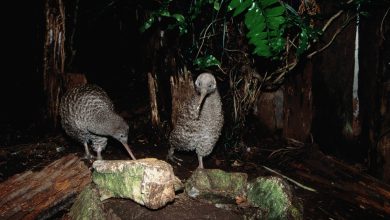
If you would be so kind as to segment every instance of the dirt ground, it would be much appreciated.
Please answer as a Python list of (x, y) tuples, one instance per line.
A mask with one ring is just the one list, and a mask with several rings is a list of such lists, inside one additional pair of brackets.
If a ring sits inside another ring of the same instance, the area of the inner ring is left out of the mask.
[[(228, 153), (224, 145), (220, 144), (215, 148), (212, 154), (204, 159), (205, 168), (216, 168), (233, 172), (246, 172), (251, 179), (259, 176), (274, 175), (262, 166), (267, 166), (287, 176), (294, 177), (289, 175), (290, 167), (286, 167), (287, 162), (303, 160), (310, 155), (312, 151), (306, 151), (307, 147), (296, 145), (290, 148), (286, 147), (287, 143), (277, 137), (271, 137), (259, 140), (251, 140), (242, 144), (247, 145), (242, 149), (248, 149), (244, 152)], [(15, 174), (30, 170), (38, 170), (55, 160), (60, 158), (70, 153), (74, 153), (82, 157), (84, 153), (83, 146), (71, 140), (60, 132), (46, 135), (39, 137), (31, 135), (27, 132), (19, 131), (19, 138), (11, 138), (5, 139), (5, 135), (1, 135), (0, 150), (0, 183)], [(147, 209), (127, 200), (108, 200), (104, 203), (108, 212), (112, 212), (119, 216), (125, 216), (132, 219), (242, 219), (240, 213), (216, 208), (212, 205), (187, 198), (182, 195), (178, 195), (178, 199), (173, 203), (160, 210), (154, 211)], [(296, 198), (304, 203), (304, 219), (390, 219), (390, 217), (364, 207), (355, 205), (332, 196), (328, 189), (323, 189), (319, 186), (309, 185), (319, 192), (314, 193), (292, 184)], [(129, 142), (136, 157), (138, 158), (153, 157), (164, 160), (168, 150), (167, 144), (160, 140), (149, 140), (150, 133), (141, 132), (145, 129), (134, 125), (130, 130)], [(184, 181), (189, 177), (198, 164), (195, 152), (177, 152), (176, 155), (184, 161), (181, 166), (173, 164), (175, 174)], [(110, 141), (106, 149), (102, 154), (103, 158), (108, 160), (123, 159), (129, 159), (125, 150), (118, 142)], [(68, 212), (66, 211), (57, 215), (55, 219), (60, 219)], [(288, 149), (283, 151), (279, 149)]]

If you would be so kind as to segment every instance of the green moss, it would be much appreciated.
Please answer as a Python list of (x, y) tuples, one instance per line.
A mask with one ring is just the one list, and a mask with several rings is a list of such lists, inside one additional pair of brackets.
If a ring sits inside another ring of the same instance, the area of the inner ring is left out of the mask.
[[(110, 192), (113, 196), (117, 197), (126, 198), (131, 198), (137, 201), (141, 199), (140, 192), (134, 190), (140, 190), (140, 186), (142, 181), (144, 170), (142, 166), (136, 166), (125, 170), (121, 172), (111, 173), (103, 173), (93, 172), (93, 182), (102, 190)], [(135, 194), (139, 198), (133, 198)]]
[(102, 211), (101, 205), (102, 207), (97, 191), (96, 193), (96, 189), (93, 189), (91, 185), (89, 185), (80, 193), (75, 202), (72, 206), (70, 210), (69, 215), (71, 219), (80, 220), (85, 220), (92, 219), (101, 220), (105, 219), (103, 209)]
[(302, 212), (301, 209), (296, 208), (298, 207), (292, 206), (291, 206), (289, 210), (289, 213), (292, 219), (297, 220), (302, 220), (303, 218)]
[(248, 193), (247, 191), (248, 198), (248, 202), (252, 204), (253, 206), (258, 207), (268, 212), (268, 219), (285, 219), (287, 215), (287, 211), (291, 205), (290, 199), (284, 187), (279, 178), (267, 178), (259, 177), (253, 182), (248, 185)]
[(196, 170), (193, 176), (191, 176), (189, 183), (195, 186), (199, 189), (202, 190), (210, 189), (211, 188), (211, 184), (209, 179), (207, 173), (206, 173), (202, 171)]
[(231, 173), (216, 169), (210, 169), (200, 170), (200, 169), (195, 171), (186, 184), (186, 190), (189, 195), (200, 198), (205, 199), (213, 203), (234, 203), (236, 196), (241, 196), (245, 195), (246, 186), (247, 180), (247, 175), (243, 173)]

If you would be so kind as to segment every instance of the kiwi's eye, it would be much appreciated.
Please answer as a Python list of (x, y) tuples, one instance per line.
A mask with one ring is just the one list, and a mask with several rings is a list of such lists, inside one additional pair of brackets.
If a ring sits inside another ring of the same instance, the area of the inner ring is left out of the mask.
[(212, 85), (210, 84), (207, 86), (210, 88), (212, 88)]

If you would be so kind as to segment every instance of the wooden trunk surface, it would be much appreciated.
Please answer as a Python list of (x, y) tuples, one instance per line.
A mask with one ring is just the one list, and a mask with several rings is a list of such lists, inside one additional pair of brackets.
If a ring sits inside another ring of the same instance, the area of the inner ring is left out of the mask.
[(284, 115), (283, 136), (286, 138), (291, 138), (303, 142), (307, 140), (310, 134), (312, 121), (312, 73), (313, 69), (312, 65), (309, 61), (304, 68), (303, 73), (293, 76), (293, 78), (287, 81), (285, 85), (284, 98)]
[(63, 209), (68, 205), (72, 203), (75, 197), (85, 186), (91, 182), (91, 175), (87, 166), (76, 156), (71, 154), (53, 162), (42, 170), (37, 172), (29, 171), (14, 176), (0, 184), (0, 219), (45, 219), (50, 217)]
[(364, 172), (353, 166), (348, 165), (330, 156), (327, 156), (319, 152), (309, 159), (299, 162), (294, 162), (289, 165), (294, 168), (293, 172), (289, 174), (312, 187), (335, 198), (338, 198), (366, 209), (371, 209), (383, 214), (390, 215), (390, 186), (381, 181), (366, 174)]
[(148, 75), (148, 84), (150, 101), (151, 113), (151, 118), (152, 126), (157, 127), (159, 127), (160, 123), (160, 119), (158, 107), (157, 96), (158, 89), (157, 86), (157, 81), (156, 77), (153, 77), (152, 73), (149, 72)]

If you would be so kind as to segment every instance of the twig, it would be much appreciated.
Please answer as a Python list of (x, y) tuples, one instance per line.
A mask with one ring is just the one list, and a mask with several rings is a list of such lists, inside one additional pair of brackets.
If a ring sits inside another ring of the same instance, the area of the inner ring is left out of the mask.
[(203, 46), (205, 39), (206, 33), (207, 35), (208, 30), (212, 25), (213, 24), (218, 21), (223, 19), (215, 19), (217, 20), (213, 20), (206, 28), (204, 32), (203, 37), (201, 37), (202, 41), (202, 42), (196, 55), (195, 59), (198, 57), (201, 50)]
[(224, 48), (222, 49), (229, 52), (238, 52), (242, 53), (247, 56), (249, 54), (241, 50), (236, 49), (232, 49)]
[(262, 167), (271, 172), (281, 176), (282, 177), (293, 183), (302, 188), (309, 191), (316, 192), (318, 191), (310, 187), (305, 186), (302, 184), (282, 174), (272, 169), (265, 166), (262, 166)]
[[(342, 10), (339, 11), (329, 19), (322, 29), (323, 32), (329, 27), (332, 22), (344, 12), (343, 8)], [(349, 0), (349, 1), (345, 3), (348, 4), (349, 4), (353, 2), (353, 0)]]
[(383, 27), (384, 21), (386, 17), (387, 16), (390, 9), (390, 6), (385, 13), (385, 14), (381, 22), (380, 32), (383, 39), (385, 40), (385, 38), (383, 32)]
[(345, 23), (347, 24), (345, 24), (341, 27), (337, 29), (332, 38), (327, 44), (320, 49), (313, 52), (308, 55), (307, 56), (308, 59), (310, 59), (315, 55), (320, 52), (324, 51), (326, 49), (332, 44), (335, 39), (341, 32), (349, 23), (352, 19), (356, 17), (356, 15), (354, 16)]

